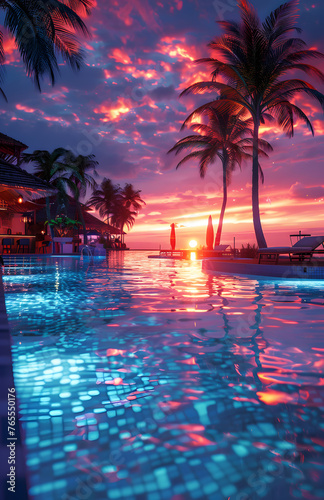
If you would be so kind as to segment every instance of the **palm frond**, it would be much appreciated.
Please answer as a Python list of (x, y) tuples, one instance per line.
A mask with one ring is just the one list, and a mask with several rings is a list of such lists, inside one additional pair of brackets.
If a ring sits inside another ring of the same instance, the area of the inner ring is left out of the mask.
[[(27, 71), (27, 75), (33, 77), (39, 90), (41, 90), (41, 79), (48, 75), (52, 84), (55, 83), (56, 76), (59, 72), (59, 68), (57, 56), (59, 54), (75, 69), (79, 69), (83, 59), (83, 53), (75, 34), (80, 32), (84, 35), (89, 36), (85, 23), (76, 11), (81, 8), (89, 14), (93, 2), (85, 1), (34, 0), (29, 2), (21, 0), (16, 0), (12, 2), (3, 2), (2, 8), (5, 12), (4, 25), (13, 36)], [(1, 57), (1, 46), (0, 48), (0, 59)]]
[(195, 135), (191, 135), (193, 136), (188, 136), (178, 141), (168, 152), (169, 153), (175, 152), (176, 156), (177, 155), (182, 152), (183, 149), (191, 148), (195, 147), (200, 148), (205, 148), (209, 143), (209, 137), (205, 136)]
[(263, 25), (264, 30), (270, 42), (274, 43), (274, 40), (278, 39), (292, 31), (296, 31), (300, 33), (302, 29), (296, 27), (296, 23), (298, 16), (298, 8), (299, 0), (291, 0), (291, 1), (284, 3), (269, 15), (264, 22)]

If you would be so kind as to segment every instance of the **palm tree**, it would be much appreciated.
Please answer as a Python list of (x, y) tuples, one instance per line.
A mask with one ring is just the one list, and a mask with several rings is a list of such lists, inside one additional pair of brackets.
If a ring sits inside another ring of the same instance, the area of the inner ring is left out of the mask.
[[(222, 92), (216, 99), (222, 100), (225, 111), (234, 102), (248, 109), (253, 121), (252, 201), (254, 229), (259, 247), (267, 247), (262, 229), (259, 208), (259, 150), (258, 145), (260, 125), (267, 120), (275, 120), (289, 137), (293, 136), (296, 117), (305, 123), (314, 135), (312, 124), (302, 109), (292, 102), (302, 95), (313, 98), (324, 110), (324, 95), (308, 82), (297, 78), (285, 78), (290, 71), (301, 71), (324, 81), (324, 74), (314, 66), (304, 63), (309, 58), (317, 59), (324, 57), (323, 54), (313, 49), (309, 49), (303, 39), (292, 36), (293, 31), (301, 32), (296, 26), (298, 0), (292, 0), (282, 5), (270, 14), (262, 24), (254, 8), (247, 0), (238, 0), (241, 16), (240, 23), (229, 21), (220, 21), (219, 24), (223, 31), (222, 35), (216, 38), (209, 44), (210, 48), (216, 51), (219, 58), (205, 58), (198, 61), (208, 65), (212, 68), (211, 81), (196, 83), (187, 88), (181, 95), (189, 93)], [(209, 103), (196, 109), (187, 119), (187, 123), (202, 112)], [(223, 84), (216, 80), (221, 76)]]
[[(185, 149), (189, 149), (192, 151), (182, 159), (178, 164), (176, 168), (188, 161), (195, 159), (199, 160), (200, 177), (204, 177), (209, 166), (219, 159), (222, 165), (223, 198), (219, 221), (218, 228), (215, 240), (215, 247), (220, 244), (223, 222), (227, 201), (227, 188), (230, 182), (232, 172), (237, 166), (241, 167), (242, 161), (252, 158), (251, 152), (253, 143), (253, 139), (246, 135), (252, 135), (251, 124), (251, 120), (244, 119), (248, 113), (243, 107), (232, 105), (230, 111), (222, 109), (222, 103), (219, 101), (209, 107), (205, 107), (201, 114), (208, 118), (208, 124), (194, 124), (189, 127), (200, 135), (190, 135), (178, 141), (174, 147), (170, 149), (169, 153), (175, 151), (177, 155)], [(265, 141), (259, 140), (259, 151), (263, 156), (267, 156), (266, 150), (270, 151), (273, 148)], [(263, 173), (259, 165), (259, 171), (263, 182)]]
[[(0, 9), (5, 12), (4, 26), (14, 38), (27, 72), (27, 76), (32, 76), (39, 90), (41, 90), (40, 80), (45, 76), (49, 76), (52, 84), (54, 84), (56, 75), (59, 71), (58, 56), (62, 57), (73, 69), (79, 69), (83, 60), (83, 53), (75, 34), (89, 35), (85, 24), (80, 16), (85, 14), (89, 15), (93, 4), (92, 0), (30, 0), (26, 1), (18, 0), (9, 1), (0, 0)], [(3, 44), (3, 35), (0, 31), (0, 66), (5, 62), (5, 54)]]
[(126, 183), (126, 185), (122, 189), (120, 193), (121, 198), (123, 203), (126, 208), (132, 209), (136, 212), (140, 210), (145, 203), (140, 196), (141, 190), (135, 190), (132, 184), (128, 183)]
[(128, 230), (133, 226), (135, 222), (136, 212), (131, 210), (124, 205), (120, 203), (115, 203), (114, 210), (111, 219), (111, 223), (120, 229), (121, 241), (123, 237), (123, 231), (125, 224)]
[(73, 193), (76, 204), (77, 214), (83, 227), (84, 237), (84, 244), (87, 244), (87, 233), (84, 219), (81, 207), (80, 198), (81, 196), (85, 196), (88, 186), (93, 190), (98, 186), (93, 176), (98, 176), (96, 169), (98, 163), (95, 159), (95, 155), (91, 154), (86, 156), (82, 155), (74, 156), (71, 152), (67, 157), (68, 164), (72, 166), (74, 170), (71, 173), (70, 178), (77, 189), (73, 189)]
[[(58, 201), (59, 211), (65, 213), (65, 205), (67, 201), (67, 189), (69, 189), (77, 195), (78, 191), (78, 187), (71, 177), (73, 173), (80, 183), (81, 178), (77, 171), (67, 160), (69, 153), (70, 152), (63, 148), (57, 148), (52, 152), (44, 150), (36, 150), (30, 154), (25, 153), (22, 157), (22, 163), (33, 163), (35, 168), (34, 175), (45, 181), (54, 187), (58, 192)], [(49, 195), (46, 198), (46, 213), (48, 222), (51, 218), (50, 203)]]
[(103, 219), (104, 217), (109, 225), (111, 215), (114, 213), (114, 206), (117, 202), (118, 198), (120, 195), (120, 187), (114, 185), (110, 179), (104, 178), (100, 185), (100, 187), (94, 190), (92, 195), (88, 202), (88, 206), (94, 206), (96, 210), (99, 210), (99, 214)]

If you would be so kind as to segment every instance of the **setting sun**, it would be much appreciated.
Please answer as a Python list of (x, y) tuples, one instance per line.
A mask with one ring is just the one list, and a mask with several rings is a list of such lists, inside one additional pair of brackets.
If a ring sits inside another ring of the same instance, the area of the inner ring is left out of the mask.
[(196, 240), (192, 240), (189, 242), (189, 246), (192, 248), (196, 248), (197, 246), (197, 242)]

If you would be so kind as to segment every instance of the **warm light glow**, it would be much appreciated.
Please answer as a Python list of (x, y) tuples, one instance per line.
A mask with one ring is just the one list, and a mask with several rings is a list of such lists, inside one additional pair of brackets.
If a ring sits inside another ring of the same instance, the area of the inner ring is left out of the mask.
[(23, 203), (23, 198), (21, 197), (18, 198), (18, 203), (21, 203), (19, 204)]
[(189, 243), (190, 248), (196, 248), (197, 246), (197, 241), (193, 240), (192, 239)]
[(196, 260), (196, 252), (191, 252), (190, 255), (190, 260), (192, 261)]

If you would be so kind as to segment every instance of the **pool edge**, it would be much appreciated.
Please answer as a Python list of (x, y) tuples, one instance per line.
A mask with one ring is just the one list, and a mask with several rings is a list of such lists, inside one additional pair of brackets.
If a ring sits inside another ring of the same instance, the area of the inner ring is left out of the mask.
[[(0, 492), (0, 498), (4, 494), (3, 498), (7, 498), (12, 492), (8, 490), (9, 484), (8, 485), (10, 467), (15, 466), (15, 489), (14, 496), (20, 500), (28, 500), (26, 472), (26, 456), (24, 446), (22, 440), (22, 430), (19, 418), (17, 396), (15, 399), (15, 422), (16, 440), (10, 438), (8, 431), (8, 389), (15, 387), (13, 374), (11, 346), (12, 345), (11, 336), (6, 308), (2, 272), (0, 272), (0, 350), (1, 348), (0, 358), (1, 381), (0, 388), (0, 415), (2, 432), (0, 446), (1, 467), (0, 478), (1, 483)], [(9, 464), (9, 457), (10, 449), (7, 444), (11, 442), (15, 442), (15, 463)]]
[(251, 259), (251, 262), (225, 261), (221, 259), (211, 258), (206, 258), (202, 260), (202, 270), (210, 272), (229, 274), (247, 276), (264, 279), (272, 278), (281, 279), (308, 280), (324, 280), (324, 266), (308, 265), (307, 264), (291, 265), (260, 264), (256, 263)]

